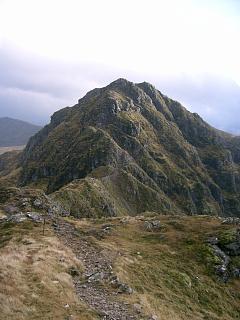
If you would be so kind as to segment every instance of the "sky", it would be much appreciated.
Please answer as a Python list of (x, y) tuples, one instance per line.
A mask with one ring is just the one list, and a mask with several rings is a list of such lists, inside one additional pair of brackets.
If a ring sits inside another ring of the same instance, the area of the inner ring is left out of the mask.
[(104, 86), (118, 78), (122, 77), (134, 82), (150, 82), (163, 93), (179, 101), (191, 111), (199, 113), (204, 119), (217, 128), (240, 135), (240, 0), (234, 0), (80, 0), (0, 0), (0, 117), (7, 116), (29, 121), (38, 124), (48, 123), (52, 113), (61, 108), (75, 104), (80, 97), (93, 88)]

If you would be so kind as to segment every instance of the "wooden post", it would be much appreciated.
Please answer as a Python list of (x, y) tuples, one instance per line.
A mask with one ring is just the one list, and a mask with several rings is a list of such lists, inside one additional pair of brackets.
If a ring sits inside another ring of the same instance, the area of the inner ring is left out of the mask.
[(45, 234), (45, 228), (46, 218), (44, 216), (43, 227), (43, 237)]

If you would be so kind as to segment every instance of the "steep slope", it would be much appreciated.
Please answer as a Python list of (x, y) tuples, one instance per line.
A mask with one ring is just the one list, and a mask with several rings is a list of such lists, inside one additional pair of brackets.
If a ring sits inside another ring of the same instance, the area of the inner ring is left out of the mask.
[(38, 126), (20, 120), (4, 117), (6, 118), (0, 118), (0, 147), (19, 146), (25, 145), (28, 141), (30, 137), (37, 133), (41, 128), (42, 127)]
[(166, 97), (148, 83), (135, 84), (123, 79), (119, 79), (104, 88), (92, 90), (73, 107), (60, 110), (52, 116), (51, 123), (30, 139), (22, 157), (22, 173), (19, 184), (26, 185), (33, 184), (44, 186), (48, 193), (54, 193), (53, 197), (62, 202), (71, 213), (80, 216), (129, 214), (134, 215), (147, 210), (166, 213), (175, 213), (223, 215), (240, 215), (239, 191), (240, 185), (239, 167), (240, 157), (239, 139), (211, 127), (197, 115), (189, 112), (177, 102)]

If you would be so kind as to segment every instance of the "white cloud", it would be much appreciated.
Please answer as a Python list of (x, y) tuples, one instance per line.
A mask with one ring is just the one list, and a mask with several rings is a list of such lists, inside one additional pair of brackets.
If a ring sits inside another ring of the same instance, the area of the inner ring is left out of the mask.
[[(0, 0), (0, 85), (2, 89), (0, 97), (0, 113), (21, 110), (21, 114), (30, 117), (45, 120), (53, 110), (68, 104), (72, 104), (81, 96), (92, 88), (105, 85), (116, 78), (123, 77), (136, 82), (147, 81), (154, 84), (165, 93), (184, 103), (192, 110), (198, 112), (214, 125), (229, 130), (240, 127), (233, 121), (232, 112), (238, 113), (239, 103), (239, 88), (228, 84), (234, 82), (240, 84), (240, 66), (239, 62), (240, 50), (240, 2), (232, 0), (180, 0), (71, 0)], [(217, 79), (224, 79), (222, 86)], [(221, 106), (220, 113), (217, 106)]]
[(168, 74), (203, 72), (209, 72), (231, 76), (236, 80), (240, 80), (240, 67), (238, 60), (240, 53), (239, 35), (240, 22), (229, 9), (231, 1), (219, 1), (212, 5), (204, 1), (172, 0), (123, 0), (119, 1), (105, 0), (92, 0), (88, 1), (74, 0), (9, 0), (1, 2), (0, 19), (0, 33), (3, 43), (7, 40), (23, 48), (39, 54), (61, 60), (101, 63), (130, 69), (136, 71)]

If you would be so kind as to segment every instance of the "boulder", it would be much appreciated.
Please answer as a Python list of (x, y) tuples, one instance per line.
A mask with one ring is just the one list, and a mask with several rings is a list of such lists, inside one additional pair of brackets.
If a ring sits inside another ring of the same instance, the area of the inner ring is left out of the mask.
[(144, 229), (149, 232), (152, 232), (160, 230), (161, 226), (161, 224), (159, 220), (154, 220), (150, 221), (145, 221), (144, 224)]
[(22, 213), (18, 213), (16, 214), (15, 214), (9, 217), (8, 220), (10, 222), (19, 223), (24, 221), (28, 218)]
[(41, 216), (39, 213), (35, 212), (27, 212), (26, 215), (26, 217), (35, 222), (42, 222), (43, 220), (42, 214)]

